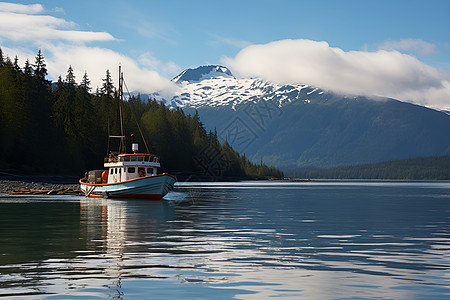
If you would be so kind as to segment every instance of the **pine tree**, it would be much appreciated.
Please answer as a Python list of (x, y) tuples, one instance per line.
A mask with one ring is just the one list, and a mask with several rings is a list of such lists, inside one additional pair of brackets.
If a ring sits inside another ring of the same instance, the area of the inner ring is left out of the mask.
[(33, 75), (33, 71), (28, 59), (27, 59), (24, 66), (24, 73), (27, 77), (31, 77)]
[(92, 88), (90, 86), (91, 81), (89, 79), (86, 70), (85, 72), (82, 79), (80, 86), (84, 91), (89, 92)]
[(45, 81), (45, 76), (48, 74), (47, 71), (44, 57), (40, 48), (35, 58), (35, 68), (34, 73), (36, 76), (38, 78), (43, 81)]
[(66, 82), (68, 86), (74, 88), (76, 84), (75, 80), (75, 76), (72, 68), (70, 64), (69, 66), (66, 77)]
[(19, 65), (19, 58), (18, 60), (17, 54), (14, 59), (13, 67), (15, 71), (20, 72), (21, 72), (21, 69)]
[(62, 79), (61, 75), (58, 76), (57, 87), (59, 88), (63, 87), (64, 83)]
[(103, 79), (102, 93), (109, 96), (113, 97), (114, 95), (114, 87), (113, 83), (109, 69), (107, 69), (105, 79)]

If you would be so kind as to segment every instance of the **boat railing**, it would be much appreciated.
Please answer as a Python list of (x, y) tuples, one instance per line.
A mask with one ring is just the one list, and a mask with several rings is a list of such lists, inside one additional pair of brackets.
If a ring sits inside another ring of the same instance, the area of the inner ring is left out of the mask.
[(119, 157), (112, 154), (110, 156), (104, 159), (105, 164), (106, 163), (123, 162), (133, 161), (142, 162), (151, 162), (158, 163), (160, 162), (160, 158), (158, 156), (154, 155), (143, 155), (141, 156), (137, 155), (123, 156)]

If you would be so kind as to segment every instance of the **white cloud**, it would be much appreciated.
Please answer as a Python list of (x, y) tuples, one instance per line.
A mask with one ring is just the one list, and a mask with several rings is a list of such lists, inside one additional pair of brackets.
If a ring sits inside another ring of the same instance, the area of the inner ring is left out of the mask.
[(157, 71), (161, 73), (170, 77), (172, 77), (178, 74), (181, 70), (180, 66), (173, 62), (163, 62), (155, 57), (154, 56), (151, 52), (147, 52), (142, 54), (139, 56), (139, 62), (144, 66)]
[[(170, 72), (178, 71), (179, 67), (173, 63), (164, 63), (156, 59), (149, 53), (142, 55), (138, 61), (109, 49), (98, 47), (87, 46), (86, 43), (93, 42), (112, 41), (116, 40), (112, 35), (106, 32), (79, 31), (74, 29), (78, 27), (76, 23), (48, 15), (43, 15), (44, 9), (41, 5), (26, 5), (6, 3), (0, 3), (0, 45), (3, 51), (12, 58), (17, 55), (22, 66), (27, 58), (34, 64), (36, 52), (36, 47), (42, 49), (46, 61), (50, 80), (56, 80), (60, 74), (64, 78), (70, 64), (74, 70), (76, 81), (80, 81), (86, 70), (95, 90), (97, 86), (101, 87), (106, 70), (109, 69), (115, 79), (114, 84), (118, 84), (117, 75), (118, 64), (122, 64), (125, 75), (125, 79), (130, 91), (157, 92), (170, 96), (172, 91), (178, 87), (169, 80), (161, 76), (157, 71)], [(1, 42), (3, 38), (13, 43), (33, 44), (33, 51), (13, 46), (8, 47)]]
[(282, 40), (260, 45), (254, 45), (244, 48), (233, 58), (224, 57), (221, 61), (242, 76), (259, 76), (275, 82), (286, 83), (304, 83), (339, 92), (353, 94), (396, 98), (400, 100), (434, 107), (445, 108), (450, 107), (450, 84), (445, 75), (434, 68), (423, 63), (411, 56), (395, 51), (380, 50), (375, 52), (359, 51), (352, 51), (346, 52), (338, 48), (330, 47), (328, 43), (308, 40)]
[(29, 5), (19, 4), (14, 3), (0, 2), (0, 11), (5, 12), (23, 13), (30, 14), (35, 14), (40, 13), (44, 11), (44, 8), (39, 4), (33, 4)]
[(0, 37), (16, 42), (28, 42), (32, 41), (37, 42), (41, 42), (51, 40), (63, 40), (71, 42), (77, 42), (82, 43), (94, 41), (105, 41), (114, 40), (114, 38), (111, 34), (104, 32), (94, 32), (84, 31), (66, 30), (76, 27), (76, 23), (65, 21), (67, 20), (46, 15), (33, 15), (0, 11)]
[(63, 8), (59, 7), (56, 7), (51, 10), (56, 13), (60, 13), (65, 14), (65, 10)]
[(420, 39), (402, 39), (398, 41), (393, 41), (389, 40), (382, 43), (378, 48), (381, 50), (395, 50), (403, 52), (415, 53), (423, 56), (427, 56), (432, 55), (436, 53), (436, 46), (433, 44), (424, 41)]

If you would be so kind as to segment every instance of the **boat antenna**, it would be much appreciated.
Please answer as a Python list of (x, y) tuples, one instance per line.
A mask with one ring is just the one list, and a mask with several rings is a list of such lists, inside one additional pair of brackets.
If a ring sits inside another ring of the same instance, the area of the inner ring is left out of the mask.
[[(136, 121), (136, 123), (138, 127), (140, 134), (146, 148), (148, 154), (149, 153), (150, 155), (150, 152), (148, 146), (146, 142), (146, 140), (139, 124), (138, 118), (137, 120), (136, 115), (134, 112), (132, 108), (131, 107), (131, 111)], [(128, 88), (124, 80), (122, 79), (123, 84), (124, 84), (127, 91), (128, 97), (131, 98), (131, 96)]]
[(119, 154), (126, 153), (126, 145), (124, 129), (124, 119), (123, 98), (123, 74), (121, 70), (121, 66), (119, 64), (119, 95), (120, 115), (121, 136), (121, 139), (119, 149)]

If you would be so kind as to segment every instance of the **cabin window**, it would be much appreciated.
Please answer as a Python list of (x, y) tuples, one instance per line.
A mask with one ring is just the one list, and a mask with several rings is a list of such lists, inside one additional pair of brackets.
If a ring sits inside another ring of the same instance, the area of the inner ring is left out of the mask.
[(120, 175), (121, 173), (121, 168), (118, 169), (119, 173)]
[(129, 167), (128, 169), (128, 173), (135, 173), (135, 168), (133, 167)]
[(153, 174), (153, 168), (147, 168), (147, 174)]

